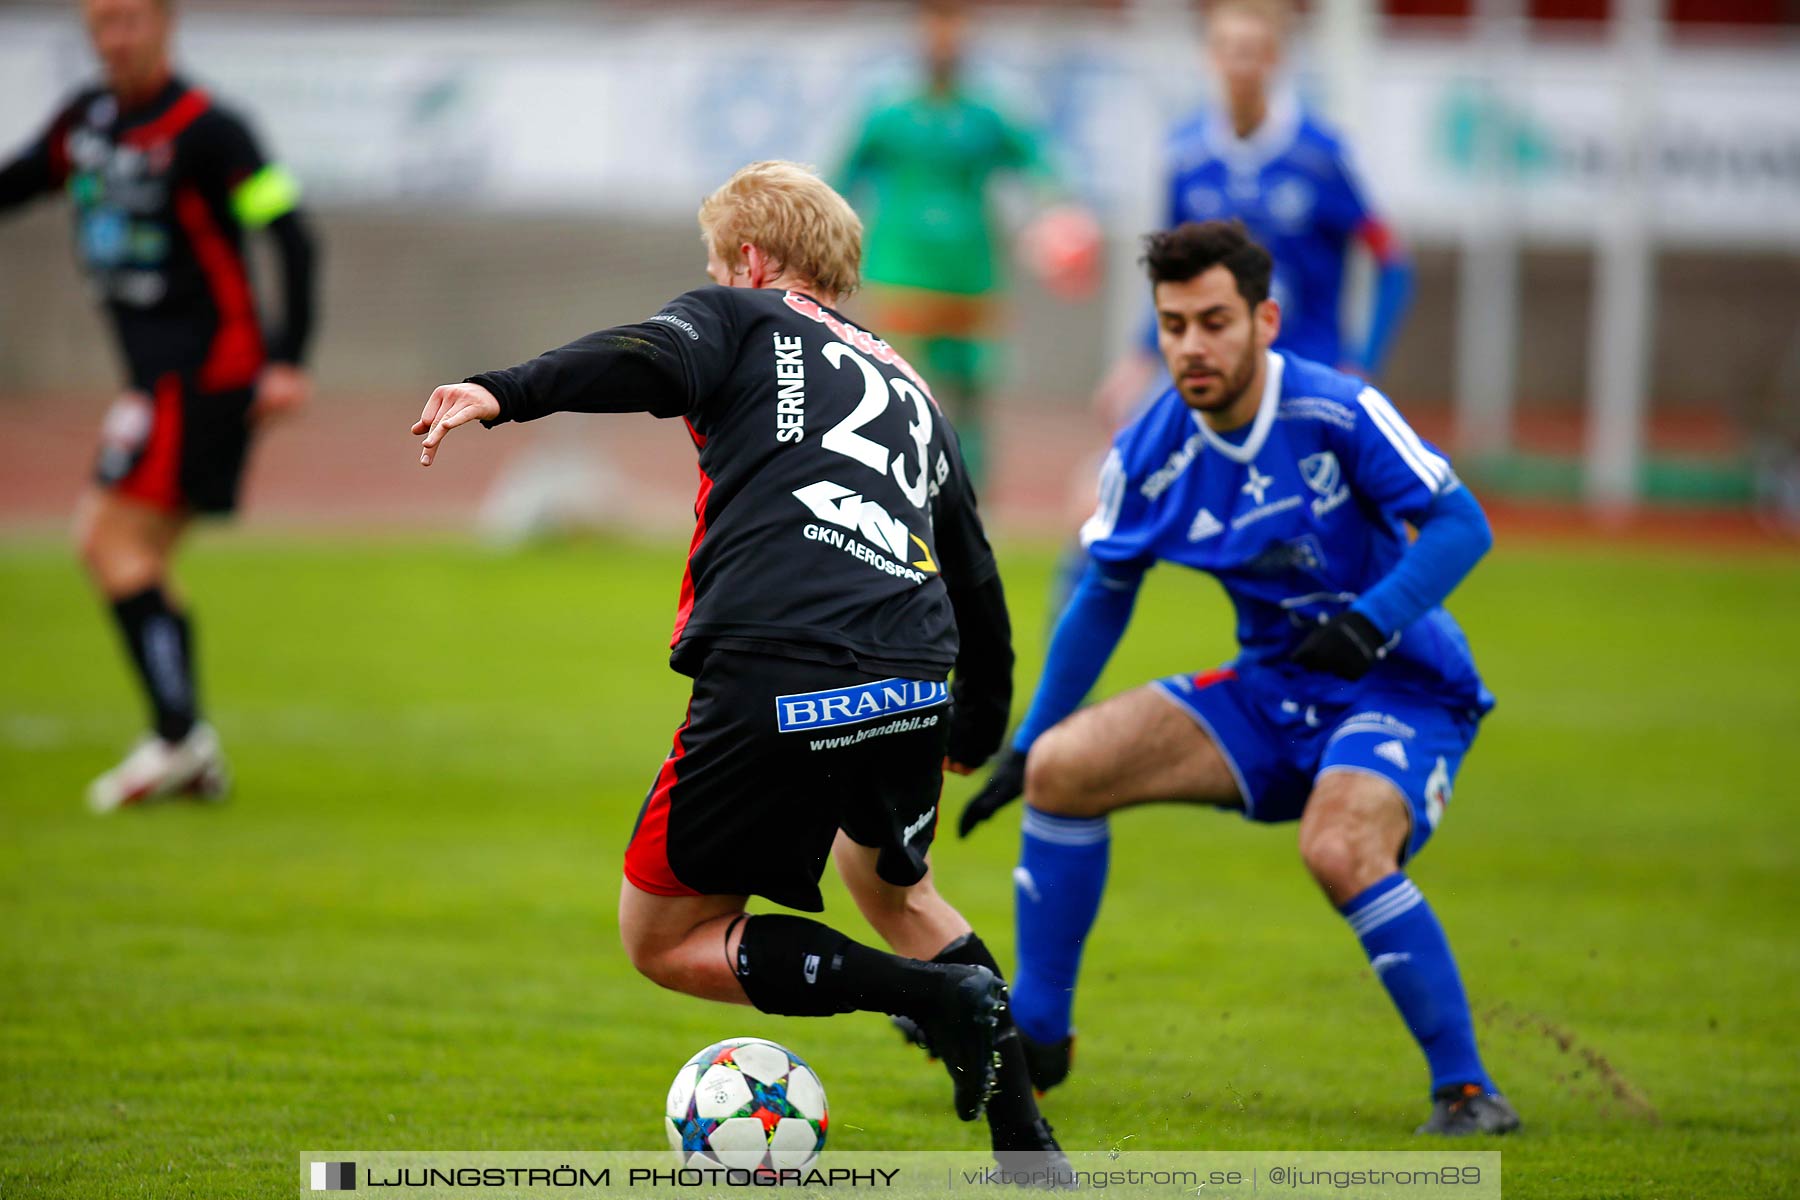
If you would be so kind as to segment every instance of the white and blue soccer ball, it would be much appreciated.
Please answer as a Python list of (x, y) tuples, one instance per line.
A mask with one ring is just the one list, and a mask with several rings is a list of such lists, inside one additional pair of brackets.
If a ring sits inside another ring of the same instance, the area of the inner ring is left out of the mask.
[(731, 1168), (757, 1172), (810, 1169), (824, 1147), (830, 1118), (823, 1086), (807, 1064), (783, 1046), (765, 1039), (745, 1037), (721, 1041), (695, 1054), (678, 1072), (666, 1098), (665, 1129), (682, 1166)]

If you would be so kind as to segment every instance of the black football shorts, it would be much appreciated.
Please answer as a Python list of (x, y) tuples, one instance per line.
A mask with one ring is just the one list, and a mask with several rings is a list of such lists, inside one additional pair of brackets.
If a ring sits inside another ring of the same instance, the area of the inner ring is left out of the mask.
[(637, 888), (658, 895), (760, 895), (792, 909), (817, 913), (824, 907), (818, 884), (838, 829), (860, 845), (878, 849), (877, 874), (893, 886), (911, 886), (923, 878), (938, 814), (949, 711), (948, 685), (944, 682), (878, 677), (852, 668), (714, 648), (694, 681), (688, 714), (643, 805), (625, 856), (625, 876)]
[(113, 491), (165, 510), (225, 514), (234, 510), (251, 437), (248, 415), (253, 396), (250, 387), (218, 391), (202, 391), (191, 372), (169, 372), (158, 379), (151, 393), (127, 392), (115, 402), (104, 421), (95, 469), (95, 480)]

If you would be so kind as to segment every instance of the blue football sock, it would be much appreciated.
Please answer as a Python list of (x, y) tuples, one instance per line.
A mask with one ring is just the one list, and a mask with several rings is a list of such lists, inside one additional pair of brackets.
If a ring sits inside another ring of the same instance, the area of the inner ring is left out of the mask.
[(1017, 1025), (1032, 1040), (1044, 1043), (1060, 1041), (1070, 1033), (1073, 997), (1083, 945), (1098, 913), (1108, 868), (1110, 837), (1106, 818), (1063, 818), (1026, 807), (1022, 825), (1022, 855), (1014, 874), (1018, 967), (1010, 986), (1011, 1009)]
[(1371, 964), (1427, 1058), (1434, 1090), (1451, 1085), (1478, 1081), (1487, 1092), (1497, 1090), (1484, 1069), (1477, 1050), (1468, 1001), (1445, 934), (1425, 898), (1405, 874), (1397, 871), (1367, 888), (1339, 910), (1362, 942)]

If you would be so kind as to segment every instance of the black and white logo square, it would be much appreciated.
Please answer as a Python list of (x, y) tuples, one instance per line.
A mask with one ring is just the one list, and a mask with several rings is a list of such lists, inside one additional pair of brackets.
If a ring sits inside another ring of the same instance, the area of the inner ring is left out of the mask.
[(310, 1163), (311, 1170), (310, 1181), (312, 1191), (325, 1191), (356, 1190), (356, 1164), (352, 1162), (315, 1162)]

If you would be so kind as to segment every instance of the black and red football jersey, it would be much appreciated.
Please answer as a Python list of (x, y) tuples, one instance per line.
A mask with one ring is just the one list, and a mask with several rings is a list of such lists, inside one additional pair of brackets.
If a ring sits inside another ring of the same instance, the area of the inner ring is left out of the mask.
[(528, 420), (556, 411), (641, 411), (684, 420), (698, 453), (700, 478), (693, 539), (682, 583), (672, 645), (675, 669), (693, 675), (707, 646), (722, 645), (943, 679), (959, 657), (957, 623), (947, 589), (975, 589), (993, 580), (996, 570), (954, 434), (919, 375), (886, 343), (809, 296), (792, 290), (707, 287), (679, 296), (646, 322), (602, 331), (516, 367), (473, 377), (501, 400), (503, 420)]
[(0, 172), (0, 209), (61, 189), (72, 202), (76, 252), (113, 321), (133, 383), (147, 390), (167, 371), (194, 372), (202, 388), (219, 391), (249, 385), (269, 355), (293, 362), (300, 347), (280, 343), (305, 336), (297, 328), (276, 336), (277, 345), (265, 346), (244, 255), (244, 230), (285, 215), (293, 206), (292, 182), (271, 169), (244, 121), (177, 77), (148, 102), (128, 109), (103, 88), (83, 91), (59, 112), (42, 136)]

